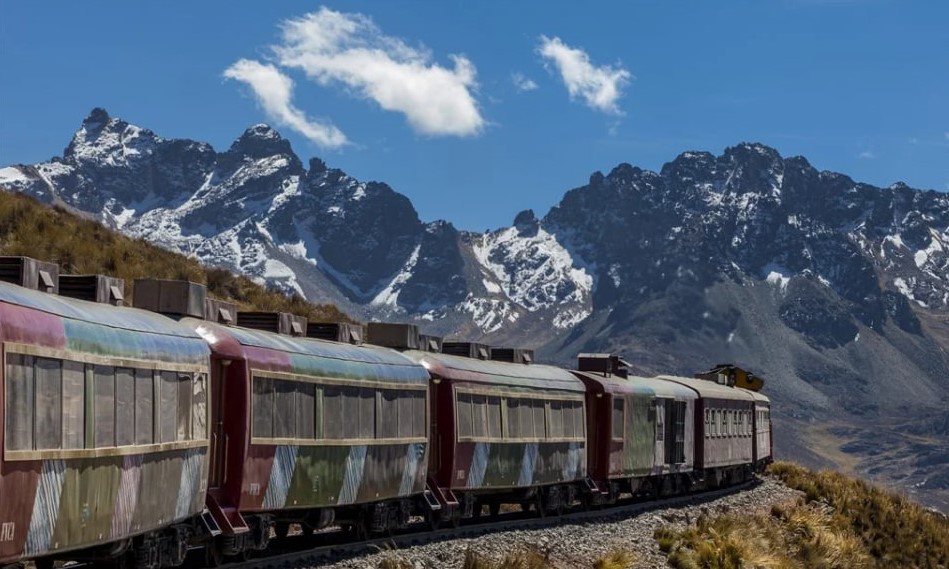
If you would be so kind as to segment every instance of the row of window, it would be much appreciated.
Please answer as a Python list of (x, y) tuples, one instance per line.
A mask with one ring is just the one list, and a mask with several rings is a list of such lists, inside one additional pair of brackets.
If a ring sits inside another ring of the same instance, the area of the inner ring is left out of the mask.
[(207, 439), (207, 407), (206, 374), (191, 374), (150, 369), (135, 369), (8, 353), (6, 360), (6, 417), (5, 444), (7, 450), (18, 451), (104, 448)]
[(487, 438), (492, 439), (583, 439), (585, 431), (585, 422), (582, 400), (549, 400), (488, 395), (460, 392), (457, 396), (457, 436), (461, 439)]
[(393, 389), (315, 384), (309, 382), (253, 376), (252, 436), (258, 438), (317, 440), (332, 439), (375, 439), (422, 438), (426, 436), (426, 393), (422, 390)]
[(722, 437), (749, 436), (753, 435), (752, 415), (751, 411), (731, 409), (705, 409), (705, 437)]

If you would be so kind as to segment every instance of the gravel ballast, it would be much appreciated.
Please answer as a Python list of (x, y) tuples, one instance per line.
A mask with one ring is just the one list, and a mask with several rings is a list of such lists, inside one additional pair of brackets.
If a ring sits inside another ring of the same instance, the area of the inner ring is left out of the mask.
[(497, 561), (517, 551), (538, 551), (548, 556), (551, 566), (562, 569), (592, 567), (595, 560), (618, 550), (631, 552), (635, 560), (634, 567), (668, 567), (653, 537), (654, 531), (661, 527), (684, 528), (704, 513), (712, 515), (734, 512), (751, 513), (770, 510), (772, 505), (793, 502), (801, 493), (786, 487), (777, 480), (765, 477), (754, 487), (702, 503), (651, 510), (619, 519), (605, 510), (602, 518), (542, 528), (500, 531), (471, 538), (463, 538), (394, 550), (383, 551), (322, 566), (331, 569), (376, 569), (387, 560), (400, 562), (398, 566), (416, 569), (461, 569), (467, 551), (471, 550), (486, 560)]

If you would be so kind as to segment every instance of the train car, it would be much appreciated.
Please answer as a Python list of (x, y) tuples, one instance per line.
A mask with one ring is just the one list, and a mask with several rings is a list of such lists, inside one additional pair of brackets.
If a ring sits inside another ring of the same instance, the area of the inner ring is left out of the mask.
[(207, 409), (210, 351), (205, 341), (189, 328), (152, 312), (72, 299), (0, 282), (0, 341), (2, 345), (0, 424), (3, 452), (0, 461), (0, 564), (33, 559), (37, 566), (52, 566), (52, 559), (99, 560), (132, 552), (140, 567), (171, 566), (182, 563), (190, 537), (201, 530), (200, 514), (204, 510), (209, 446)]
[(433, 455), (429, 469), (435, 494), (445, 507), (445, 517), (455, 524), (460, 517), (479, 516), (484, 505), (495, 515), (502, 503), (515, 503), (543, 514), (561, 511), (572, 502), (581, 482), (586, 479), (586, 429), (585, 390), (582, 382), (566, 370), (551, 366), (486, 360), (456, 355), (410, 350), (404, 353), (420, 363), (432, 376), (432, 433)]
[(773, 461), (773, 448), (772, 429), (770, 417), (770, 399), (756, 391), (747, 391), (754, 399), (754, 414), (753, 418), (754, 444), (753, 454), (755, 471), (762, 472), (765, 467)]
[(751, 391), (723, 385), (709, 380), (662, 375), (655, 379), (684, 386), (694, 391), (698, 396), (695, 412), (695, 468), (698, 482), (707, 489), (750, 479), (755, 455), (754, 412), (756, 399)]
[(358, 346), (225, 325), (188, 317), (182, 321), (207, 341), (212, 351), (211, 385), (217, 395), (211, 408), (212, 460), (209, 478), (208, 506), (224, 533), (210, 545), (216, 562), (221, 555), (240, 555), (267, 547), (271, 528), (284, 537), (291, 522), (312, 530), (336, 523), (363, 535), (404, 525), (417, 510), (424, 490), (428, 463), (428, 373), (421, 365), (393, 350), (372, 346)]
[(617, 375), (604, 371), (573, 371), (587, 388), (587, 405), (590, 417), (588, 428), (588, 472), (597, 489), (588, 495), (594, 503), (611, 503), (622, 493), (650, 496), (674, 494), (690, 488), (694, 457), (694, 412), (697, 396), (693, 390), (671, 382), (647, 378)]

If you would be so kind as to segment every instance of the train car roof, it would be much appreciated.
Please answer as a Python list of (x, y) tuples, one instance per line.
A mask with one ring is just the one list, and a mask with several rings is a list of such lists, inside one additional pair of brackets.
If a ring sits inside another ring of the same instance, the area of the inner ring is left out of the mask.
[(666, 375), (659, 375), (655, 379), (675, 383), (687, 387), (695, 391), (703, 398), (728, 399), (750, 401), (754, 400), (750, 391), (738, 388), (726, 386), (707, 380)]
[(55, 345), (62, 349), (122, 358), (160, 360), (184, 363), (207, 363), (209, 350), (205, 342), (191, 329), (168, 317), (149, 311), (128, 307), (118, 307), (41, 292), (5, 282), (0, 282), (0, 320), (4, 341), (28, 344)]
[(735, 388), (747, 393), (755, 400), (761, 402), (765, 402), (770, 403), (770, 399), (762, 393), (756, 391), (743, 388)]
[(606, 376), (600, 373), (570, 370), (574, 375), (589, 379), (601, 387), (604, 392), (610, 393), (650, 395), (660, 397), (693, 399), (697, 397), (696, 392), (690, 388), (671, 382), (650, 378), (635, 376), (624, 378), (617, 376)]
[(411, 383), (427, 383), (430, 375), (419, 363), (392, 349), (369, 345), (355, 345), (310, 338), (291, 336), (253, 329), (223, 325), (202, 320), (187, 318), (182, 321), (194, 328), (222, 356), (237, 358), (242, 357), (273, 371), (287, 371), (295, 374), (324, 377)]
[(558, 367), (539, 364), (525, 364), (486, 360), (437, 353), (417, 351), (404, 352), (407, 356), (417, 361), (434, 375), (448, 379), (488, 384), (500, 387), (504, 386), (582, 392), (586, 391), (583, 383), (571, 373)]

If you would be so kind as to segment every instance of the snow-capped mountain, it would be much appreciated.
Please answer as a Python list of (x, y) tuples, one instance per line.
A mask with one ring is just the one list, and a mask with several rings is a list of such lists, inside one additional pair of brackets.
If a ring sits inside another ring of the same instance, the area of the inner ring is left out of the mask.
[[(847, 431), (865, 419), (892, 426), (907, 416), (942, 417), (949, 400), (949, 196), (896, 184), (880, 189), (832, 172), (818, 171), (802, 157), (785, 158), (762, 144), (738, 144), (719, 155), (687, 151), (655, 173), (621, 163), (608, 174), (594, 173), (587, 185), (571, 190), (543, 218), (521, 211), (510, 226), (483, 234), (461, 232), (445, 221), (423, 222), (409, 200), (383, 183), (358, 181), (315, 158), (305, 167), (284, 138), (266, 124), (250, 127), (223, 153), (199, 142), (164, 138), (96, 109), (86, 118), (61, 156), (40, 164), (0, 168), (0, 185), (91, 214), (115, 229), (235, 270), (318, 302), (332, 302), (359, 319), (416, 320), (432, 332), (538, 347), (545, 358), (566, 364), (579, 351), (616, 350), (624, 352), (642, 372), (696, 372), (721, 361), (735, 361), (765, 374), (770, 395), (788, 405), (778, 413), (805, 426), (815, 417), (848, 418), (833, 436), (859, 444), (860, 431)], [(797, 435), (777, 442), (802, 456), (808, 452)]]

